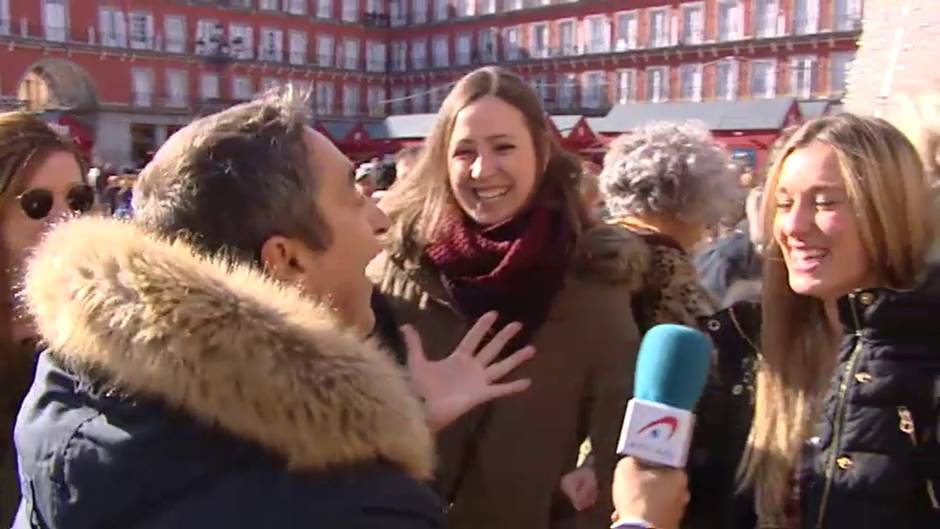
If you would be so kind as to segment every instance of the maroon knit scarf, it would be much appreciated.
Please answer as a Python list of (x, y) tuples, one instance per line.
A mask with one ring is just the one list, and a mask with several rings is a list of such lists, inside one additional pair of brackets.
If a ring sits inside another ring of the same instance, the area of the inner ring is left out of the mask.
[(504, 353), (508, 354), (527, 344), (535, 330), (544, 322), (556, 294), (562, 288), (573, 237), (573, 230), (559, 209), (537, 204), (526, 213), (508, 222), (492, 227), (482, 227), (462, 217), (446, 222), (436, 241), (425, 249), (426, 256), (442, 277), (444, 285), (464, 317), (471, 323), (491, 309), (500, 312), (494, 332), (511, 322), (518, 321), (524, 325), (523, 331), (507, 347)]

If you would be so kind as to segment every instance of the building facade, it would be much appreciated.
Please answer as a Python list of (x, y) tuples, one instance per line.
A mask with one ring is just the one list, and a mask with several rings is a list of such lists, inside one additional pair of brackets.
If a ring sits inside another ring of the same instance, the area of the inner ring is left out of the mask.
[(64, 112), (93, 138), (96, 161), (137, 166), (171, 133), (194, 117), (248, 98), (270, 86), (291, 82), (311, 90), (315, 115), (324, 120), (357, 122), (360, 127), (380, 121), (385, 115), (436, 112), (453, 81), (480, 65), (499, 64), (511, 68), (535, 85), (550, 113), (602, 116), (615, 104), (632, 102), (699, 101), (788, 97), (839, 100), (844, 92), (846, 66), (852, 61), (861, 32), (862, 0), (187, 0), (0, 0), (0, 103)]

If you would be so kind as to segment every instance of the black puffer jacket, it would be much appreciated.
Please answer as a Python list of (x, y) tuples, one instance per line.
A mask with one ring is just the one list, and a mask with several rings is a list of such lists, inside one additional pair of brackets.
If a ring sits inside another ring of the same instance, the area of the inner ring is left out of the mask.
[(700, 327), (708, 333), (716, 347), (716, 362), (696, 411), (697, 420), (687, 466), (691, 499), (682, 524), (683, 529), (752, 529), (756, 522), (752, 495), (737, 491), (736, 471), (745, 448), (753, 413), (755, 371), (760, 330), (760, 305), (752, 302), (740, 302), (700, 321)]
[(810, 441), (811, 451), (801, 483), (804, 528), (940, 528), (940, 445), (938, 441), (938, 411), (940, 402), (940, 270), (934, 269), (921, 287), (906, 291), (879, 289), (859, 291), (839, 300), (839, 310), (846, 334), (841, 349), (838, 366), (814, 434)]

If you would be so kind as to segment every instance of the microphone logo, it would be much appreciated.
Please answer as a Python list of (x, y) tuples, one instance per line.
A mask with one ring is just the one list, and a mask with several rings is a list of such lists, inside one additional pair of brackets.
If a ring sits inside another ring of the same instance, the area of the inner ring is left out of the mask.
[(650, 422), (638, 430), (637, 434), (645, 434), (654, 440), (659, 440), (664, 437), (667, 440), (672, 439), (678, 427), (678, 418), (674, 416), (665, 416)]

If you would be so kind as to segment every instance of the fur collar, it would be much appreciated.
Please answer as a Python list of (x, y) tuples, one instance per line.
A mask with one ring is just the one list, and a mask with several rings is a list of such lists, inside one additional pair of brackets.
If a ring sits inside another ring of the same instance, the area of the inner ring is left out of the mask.
[(40, 333), (55, 355), (73, 369), (103, 372), (122, 390), (148, 395), (283, 456), (291, 469), (321, 469), (331, 465), (382, 459), (398, 464), (415, 477), (423, 480), (432, 474), (432, 441), (420, 403), (410, 390), (404, 373), (381, 349), (343, 334), (327, 310), (314, 304), (295, 289), (276, 284), (256, 270), (204, 258), (183, 242), (166, 242), (129, 223), (109, 219), (83, 218), (58, 226), (44, 239), (29, 267), (24, 295)]

